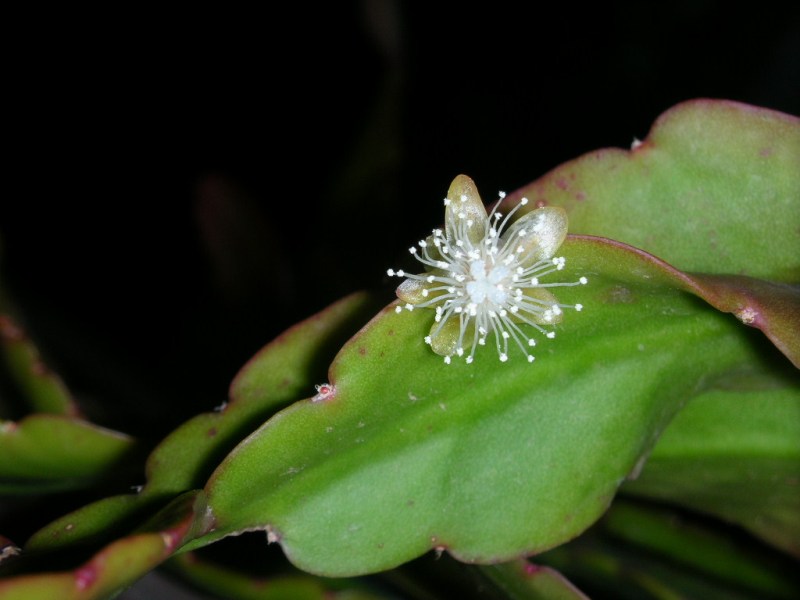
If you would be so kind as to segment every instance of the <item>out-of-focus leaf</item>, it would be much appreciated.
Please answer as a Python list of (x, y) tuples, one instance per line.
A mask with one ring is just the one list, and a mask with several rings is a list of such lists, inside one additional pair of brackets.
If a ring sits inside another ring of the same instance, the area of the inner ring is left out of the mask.
[(62, 548), (72, 548), (103, 544), (112, 539), (114, 534), (119, 535), (131, 530), (141, 521), (145, 512), (154, 512), (163, 505), (159, 498), (143, 499), (137, 494), (125, 494), (107, 497), (84, 506), (49, 523), (33, 535), (25, 544), (26, 551), (41, 553), (51, 551), (56, 551)]
[(660, 509), (644, 508), (629, 502), (617, 502), (601, 522), (602, 529), (615, 539), (623, 540), (693, 571), (704, 574), (711, 580), (717, 579), (735, 588), (770, 598), (795, 598), (800, 580), (795, 573), (786, 569), (786, 564), (776, 564), (773, 557), (764, 557), (763, 548), (754, 548), (749, 544), (684, 520), (671, 511)]
[(760, 546), (751, 539), (731, 535), (730, 529), (714, 522), (690, 519), (678, 512), (654, 506), (617, 501), (600, 521), (583, 536), (542, 555), (537, 560), (556, 567), (567, 574), (592, 596), (637, 600), (688, 598), (716, 599), (787, 600), (796, 598), (800, 582), (791, 559)]
[(32, 412), (50, 413), (75, 417), (80, 416), (80, 411), (60, 377), (49, 369), (43, 361), (37, 348), (20, 327), (8, 314), (0, 314), (0, 347), (7, 370)]
[(197, 202), (195, 206), (195, 214), (201, 238), (207, 252), (217, 286), (225, 298), (235, 306), (240, 307), (250, 297), (267, 297), (271, 308), (283, 308), (289, 305), (292, 289), (291, 272), (280, 242), (279, 226), (271, 221), (269, 212), (242, 189), (230, 181), (218, 175), (211, 175), (204, 178), (197, 187)]
[(171, 570), (201, 589), (212, 593), (219, 597), (234, 600), (375, 600), (388, 597), (368, 591), (364, 585), (352, 580), (324, 579), (302, 574), (259, 577), (224, 567), (202, 559), (191, 553), (185, 553), (177, 556), (170, 561), (169, 566)]
[(743, 526), (763, 539), (800, 557), (800, 384), (797, 377), (788, 376), (783, 385), (750, 373), (748, 368), (740, 377), (728, 380), (728, 389), (709, 391), (696, 398), (681, 412), (659, 440), (640, 477), (623, 486), (627, 493), (675, 503), (718, 516)]
[(482, 572), (499, 588), (503, 591), (510, 600), (588, 600), (587, 596), (580, 591), (557, 571), (549, 567), (537, 565), (524, 560), (519, 560), (508, 563), (480, 567)]
[(4, 493), (40, 493), (77, 488), (112, 474), (137, 449), (134, 440), (123, 434), (105, 429), (80, 420), (56, 415), (36, 414), (25, 418), (19, 422), (0, 422), (0, 491)]
[(203, 513), (203, 493), (193, 492), (178, 500), (164, 512), (159, 528), (134, 534), (111, 543), (98, 552), (88, 561), (71, 571), (48, 572), (13, 576), (0, 580), (0, 600), (97, 600), (110, 597), (164, 561), (178, 548), (186, 535), (190, 534), (196, 513)]
[(748, 329), (680, 290), (686, 285), (681, 274), (645, 253), (597, 238), (570, 239), (561, 250), (577, 273), (589, 275), (590, 285), (558, 291), (560, 301), (584, 303), (586, 310), (566, 317), (556, 340), (542, 342), (536, 364), (511, 360), (502, 365), (488, 348), (471, 364), (446, 365), (422, 342), (433, 316), (424, 310), (397, 315), (391, 305), (344, 347), (331, 368), (332, 391), (324, 400), (299, 402), (278, 414), (237, 448), (219, 468), (207, 488), (217, 530), (211, 537), (260, 528), (281, 543), (289, 558), (303, 569), (327, 575), (346, 575), (390, 568), (434, 548), (445, 549), (466, 562), (494, 562), (544, 550), (576, 536), (604, 511), (622, 480), (632, 471), (685, 400), (731, 369), (759, 362)]

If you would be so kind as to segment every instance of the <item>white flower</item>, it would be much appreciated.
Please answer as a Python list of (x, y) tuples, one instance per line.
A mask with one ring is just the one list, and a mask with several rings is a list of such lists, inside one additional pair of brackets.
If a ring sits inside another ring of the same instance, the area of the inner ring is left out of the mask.
[(555, 331), (543, 327), (561, 322), (565, 307), (581, 311), (582, 304), (562, 305), (547, 288), (587, 284), (585, 276), (574, 282), (541, 282), (542, 278), (565, 267), (565, 258), (554, 256), (567, 234), (567, 214), (561, 207), (543, 207), (528, 212), (507, 227), (512, 216), (529, 202), (524, 197), (505, 217), (495, 209), (488, 215), (473, 181), (468, 176), (460, 175), (451, 184), (445, 203), (445, 230), (434, 229), (432, 235), (408, 250), (426, 269), (425, 273), (415, 275), (389, 269), (388, 275), (407, 278), (397, 289), (397, 295), (405, 303), (395, 311), (425, 307), (435, 308), (434, 322), (425, 342), (449, 364), (453, 356), (464, 357), (467, 363), (473, 363), (476, 349), (493, 339), (500, 361), (508, 361), (510, 340), (523, 352), (529, 363), (535, 360), (529, 349), (537, 344), (530, 334), (535, 330), (550, 338), (555, 337)]

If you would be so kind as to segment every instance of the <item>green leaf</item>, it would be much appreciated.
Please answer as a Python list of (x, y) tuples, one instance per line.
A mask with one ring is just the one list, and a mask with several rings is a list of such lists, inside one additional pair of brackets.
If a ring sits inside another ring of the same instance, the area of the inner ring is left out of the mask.
[(265, 529), (272, 540), (279, 540), (291, 561), (306, 570), (327, 575), (348, 575), (387, 569), (437, 547), (467, 562), (494, 562), (541, 551), (578, 535), (605, 511), (620, 482), (634, 469), (683, 402), (730, 369), (758, 362), (747, 329), (680, 290), (685, 284), (675, 271), (642, 252), (595, 238), (569, 240), (562, 249), (570, 265), (590, 277), (590, 285), (560, 290), (560, 301), (580, 301), (588, 308), (565, 319), (555, 340), (544, 340), (535, 365), (520, 360), (499, 364), (491, 348), (479, 353), (474, 365), (446, 365), (422, 342), (433, 317), (426, 311), (398, 314), (389, 306), (342, 349), (331, 369), (332, 392), (325, 400), (299, 402), (275, 416), (233, 452), (206, 486), (217, 531), (207, 539), (244, 530)]
[(740, 276), (695, 275), (691, 278), (697, 286), (696, 293), (720, 310), (734, 314), (742, 323), (761, 329), (778, 349), (791, 360), (796, 367), (800, 368), (800, 287), (766, 281)]
[(80, 410), (60, 377), (49, 369), (42, 359), (37, 348), (17, 323), (7, 314), (0, 314), (0, 347), (6, 367), (12, 379), (33, 412), (50, 413), (75, 417), (80, 416)]
[(533, 202), (562, 206), (569, 212), (570, 232), (608, 237), (645, 250), (685, 271), (739, 275), (797, 283), (800, 277), (800, 119), (786, 114), (727, 101), (696, 100), (680, 104), (660, 116), (645, 141), (631, 150), (608, 149), (592, 152), (559, 167), (533, 183), (508, 196), (507, 202), (512, 204), (525, 195)]
[(232, 402), (255, 404), (261, 406), (268, 400), (268, 408), (306, 396), (313, 384), (320, 383), (330, 359), (344, 342), (350, 337), (379, 306), (374, 298), (365, 293), (355, 293), (346, 297), (289, 329), (258, 352), (238, 373), (231, 384), (230, 397)]
[(234, 446), (251, 432), (280, 406), (311, 392), (316, 378), (323, 377), (325, 361), (331, 358), (339, 342), (353, 331), (353, 319), (362, 318), (362, 311), (372, 303), (366, 294), (353, 294), (289, 329), (269, 344), (244, 366), (231, 385), (230, 402), (220, 408), (218, 412), (202, 414), (183, 424), (160, 443), (148, 459), (146, 493), (158, 492), (172, 494), (202, 486), (216, 466)]
[(797, 580), (788, 571), (781, 572), (781, 563), (776, 564), (773, 556), (765, 556), (762, 548), (753, 548), (751, 543), (733, 542), (731, 537), (686, 521), (672, 511), (643, 508), (630, 502), (616, 502), (601, 522), (602, 529), (617, 539), (624, 540), (642, 549), (666, 558), (672, 563), (705, 576), (712, 581), (716, 579), (740, 590), (748, 590), (762, 597), (795, 598)]
[(546, 566), (535, 565), (525, 560), (518, 560), (513, 562), (481, 567), (483, 574), (493, 582), (497, 587), (503, 591), (509, 600), (587, 600), (588, 598), (555, 570)]
[(174, 557), (169, 564), (170, 570), (190, 582), (196, 587), (229, 600), (373, 600), (390, 597), (369, 592), (364, 585), (351, 580), (331, 579), (323, 579), (304, 574), (264, 576), (257, 576), (215, 564), (199, 557), (192, 553), (186, 553)]
[[(313, 384), (323, 378), (325, 362), (333, 355), (335, 347), (354, 331), (354, 323), (373, 303), (366, 294), (353, 294), (289, 329), (259, 352), (238, 374), (231, 387), (231, 401), (217, 412), (201, 414), (182, 425), (161, 442), (150, 455), (146, 464), (147, 482), (138, 494), (103, 499), (64, 516), (39, 530), (27, 543), (26, 550), (46, 551), (101, 540), (103, 535), (120, 534), (122, 529), (171, 500), (176, 495), (202, 485), (224, 455), (281, 405), (313, 390)], [(59, 454), (50, 448), (42, 453), (60, 465)]]
[(128, 462), (137, 449), (134, 440), (126, 435), (99, 427), (77, 419), (57, 415), (35, 414), (17, 422), (0, 422), (0, 455), (3, 459), (0, 463), (0, 493), (37, 493), (57, 491), (82, 487), (101, 478), (111, 476)]
[(666, 509), (662, 506), (618, 500), (598, 523), (579, 538), (537, 557), (538, 561), (554, 566), (585, 587), (589, 595), (627, 599), (658, 599), (671, 600), (679, 598), (774, 600), (789, 600), (797, 597), (798, 582), (795, 565), (784, 556), (760, 545), (746, 535), (732, 535), (731, 528), (712, 520), (695, 518), (685, 512)]
[(640, 477), (624, 486), (626, 493), (675, 503), (715, 515), (742, 526), (763, 539), (800, 557), (800, 392), (800, 378), (795, 374), (781, 385), (774, 380), (745, 374), (738, 380), (729, 381), (727, 389), (710, 391), (696, 398), (681, 412), (659, 440)]
[(112, 539), (114, 535), (121, 535), (130, 531), (143, 520), (142, 514), (154, 512), (164, 504), (160, 498), (143, 499), (139, 494), (126, 494), (108, 497), (86, 505), (51, 522), (35, 533), (25, 544), (25, 552), (43, 553), (56, 551), (60, 549), (102, 545)]
[(586, 290), (563, 292), (562, 302), (580, 301), (588, 310), (565, 321), (559, 338), (546, 347), (534, 370), (518, 364), (457, 365), (447, 370), (420, 343), (431, 315), (396, 316), (384, 311), (343, 350), (332, 367), (332, 391), (323, 401), (299, 403), (276, 416), (232, 453), (207, 486), (219, 536), (247, 529), (265, 529), (300, 567), (325, 574), (363, 573), (390, 567), (432, 548), (446, 549), (464, 561), (494, 561), (539, 551), (577, 535), (605, 509), (620, 482), (641, 460), (683, 402), (746, 365), (759, 365), (758, 341), (734, 320), (687, 296), (686, 291), (762, 330), (797, 364), (798, 289), (758, 279), (797, 280), (799, 275), (800, 122), (792, 117), (736, 104), (703, 101), (678, 106), (660, 119), (646, 142), (631, 151), (598, 151), (566, 165), (510, 197), (510, 204), (524, 195), (538, 204), (557, 203), (569, 209), (573, 231), (613, 237), (642, 246), (686, 269), (735, 276), (689, 275), (636, 248), (596, 237), (572, 236), (562, 250), (572, 268), (591, 279)]
[[(473, 365), (445, 365), (421, 342), (432, 322), (429, 310), (396, 315), (390, 305), (340, 351), (325, 382), (319, 361), (331, 348), (313, 328), (298, 327), (247, 366), (232, 387), (232, 398), (255, 403), (245, 410), (233, 402), (219, 414), (202, 415), (182, 426), (154, 452), (148, 464), (149, 483), (141, 497), (164, 499), (201, 484), (224, 455), (277, 407), (312, 393), (312, 383), (330, 383), (317, 395), (279, 412), (240, 444), (216, 470), (207, 485), (209, 510), (183, 541), (213, 528), (197, 545), (246, 530), (263, 529), (299, 567), (326, 575), (350, 575), (386, 569), (437, 547), (467, 562), (494, 562), (544, 550), (579, 534), (602, 514), (628, 473), (636, 474), (656, 439), (688, 398), (725, 385), (748, 369), (771, 387), (782, 381), (764, 361), (760, 336), (718, 310), (734, 313), (742, 322), (758, 327), (798, 365), (798, 292), (789, 282), (800, 280), (799, 123), (793, 117), (735, 104), (703, 101), (678, 106), (660, 119), (647, 141), (632, 152), (601, 151), (571, 162), (509, 198), (510, 203), (525, 193), (535, 202), (562, 204), (569, 210), (573, 231), (606, 235), (640, 246), (699, 276), (676, 270), (645, 252), (613, 241), (574, 235), (563, 246), (569, 269), (589, 277), (590, 285), (558, 292), (561, 302), (582, 302), (587, 310), (566, 316), (555, 340), (542, 340), (535, 365), (513, 360), (499, 365), (491, 349), (480, 350)], [(790, 498), (780, 495), (780, 510), (797, 511)], [(666, 474), (685, 481), (693, 474), (676, 469)], [(700, 507), (715, 513), (720, 498)]]
[(797, 284), (800, 280), (800, 154), (800, 119), (786, 114), (727, 101), (694, 100), (671, 108), (656, 121), (647, 139), (630, 150), (609, 149), (593, 152), (560, 166), (533, 183), (508, 196), (509, 203), (528, 196), (533, 205), (556, 204), (568, 210), (571, 232), (604, 236), (645, 250), (685, 271), (704, 272), (694, 282), (703, 284), (704, 291), (699, 294), (713, 305), (764, 331), (774, 344), (800, 368), (800, 288), (752, 279), (757, 278)]
[(638, 254), (642, 259), (657, 265), (663, 276), (671, 279), (672, 285), (698, 296), (719, 310), (731, 313), (744, 324), (762, 330), (778, 349), (782, 352), (800, 369), (800, 287), (756, 279), (751, 277), (692, 274), (683, 273), (657, 258), (642, 251), (610, 240), (588, 236), (571, 236), (571, 240), (579, 240), (583, 243), (609, 247), (617, 246), (623, 253), (598, 253), (588, 262), (577, 266), (587, 269), (592, 269), (592, 261), (603, 261), (602, 267), (610, 272), (619, 273), (626, 268), (632, 268), (621, 256), (632, 253)]
[(191, 531), (196, 516), (204, 511), (203, 494), (199, 491), (181, 497), (161, 514), (162, 518), (153, 528), (118, 540), (108, 545), (98, 552), (88, 561), (71, 571), (49, 572), (14, 576), (0, 580), (0, 600), (51, 600), (55, 598), (66, 600), (96, 600), (110, 597), (161, 563), (173, 553)]

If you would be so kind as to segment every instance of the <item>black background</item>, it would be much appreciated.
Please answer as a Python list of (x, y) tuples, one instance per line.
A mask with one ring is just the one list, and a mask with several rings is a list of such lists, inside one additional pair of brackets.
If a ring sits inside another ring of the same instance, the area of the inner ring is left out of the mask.
[(444, 3), (343, 2), (312, 4), (268, 3), (251, 13), (226, 10), (75, 12), (9, 15), (3, 93), (7, 179), (0, 205), (3, 280), (31, 332), (98, 420), (134, 433), (159, 436), (188, 416), (224, 401), (229, 380), (250, 355), (285, 328), (356, 288), (380, 289), (389, 302), (394, 287), (383, 275), (388, 266), (406, 266), (405, 248), (442, 221), (441, 201), (453, 176), (462, 172), (473, 176), (486, 199), (528, 183), (564, 161), (600, 147), (629, 146), (634, 137), (643, 138), (658, 115), (676, 103), (697, 97), (728, 98), (800, 115), (800, 21), (797, 7), (781, 11), (767, 2), (736, 9), (728, 2), (600, 3), (543, 7), (537, 3)]

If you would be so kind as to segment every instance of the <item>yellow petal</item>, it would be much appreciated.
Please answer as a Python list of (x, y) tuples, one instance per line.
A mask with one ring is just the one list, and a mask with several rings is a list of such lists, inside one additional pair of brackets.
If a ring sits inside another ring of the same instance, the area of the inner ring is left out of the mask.
[(458, 175), (451, 184), (447, 196), (448, 202), (445, 212), (445, 222), (447, 235), (449, 240), (461, 239), (463, 241), (469, 240), (472, 244), (477, 245), (484, 239), (488, 222), (488, 215), (474, 183), (472, 179), (465, 175)]
[(460, 331), (460, 323), (458, 318), (451, 318), (443, 323), (439, 322), (434, 322), (430, 332), (431, 342), (431, 347), (434, 352), (442, 356), (449, 356), (455, 354), (458, 342)]
[(549, 206), (536, 209), (524, 215), (514, 223), (502, 234), (501, 239), (508, 244), (512, 244), (515, 252), (518, 247), (523, 249), (517, 254), (524, 258), (525, 262), (529, 264), (553, 257), (563, 242), (567, 234), (568, 222), (566, 211), (562, 207)]
[(422, 292), (426, 287), (425, 282), (415, 279), (406, 279), (400, 284), (396, 290), (397, 297), (404, 302), (414, 305), (419, 303), (426, 299)]

